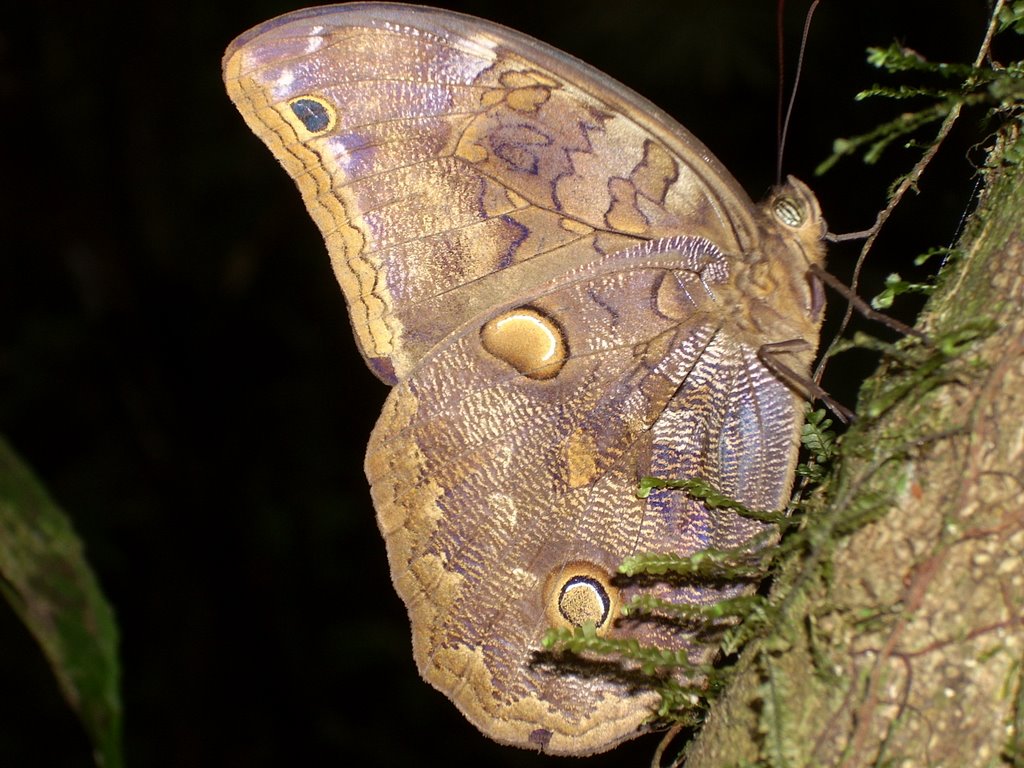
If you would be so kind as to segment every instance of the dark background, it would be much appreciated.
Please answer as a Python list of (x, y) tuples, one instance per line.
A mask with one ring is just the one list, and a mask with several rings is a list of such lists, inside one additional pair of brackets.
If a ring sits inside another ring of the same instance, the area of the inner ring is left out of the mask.
[[(361, 466), (365, 442), (386, 391), (362, 365), (322, 243), (293, 186), (231, 106), (220, 81), (220, 54), (234, 35), (302, 1), (180, 2), (142, 4), (36, 2), (0, 21), (0, 191), (0, 428), (72, 516), (122, 628), (127, 757), (134, 766), (425, 765), (541, 766), (565, 761), (490, 744), (415, 673), (403, 609), (392, 589)], [(712, 149), (755, 199), (764, 195), (775, 176), (776, 4), (770, 0), (523, 3), (506, 1), (444, 4), (510, 25), (573, 53), (636, 89), (683, 122)], [(907, 105), (853, 102), (855, 92), (883, 77), (864, 63), (864, 48), (897, 40), (934, 60), (971, 61), (985, 29), (985, 2), (824, 2), (812, 31), (784, 169), (812, 183), (834, 232), (865, 228), (885, 201), (886, 186), (919, 155), (896, 147), (877, 168), (849, 161), (821, 180), (811, 174), (836, 137), (864, 132)], [(5, 607), (0, 612), (0, 764), (88, 766), (88, 746), (31, 640)], [(927, 247), (949, 245), (974, 190), (968, 148), (985, 134), (962, 131), (880, 242), (862, 295), (872, 296), (888, 271), (924, 276), (907, 262)], [(835, 360), (824, 384), (849, 406), (872, 358), (857, 352)], [(657, 739), (647, 737), (593, 761), (594, 765), (644, 765)], [(786, 9), (786, 50), (795, 55), (806, 3), (791, 1)], [(856, 248), (832, 250), (833, 273), (847, 280)], [(844, 302), (831, 296), (833, 317)]]

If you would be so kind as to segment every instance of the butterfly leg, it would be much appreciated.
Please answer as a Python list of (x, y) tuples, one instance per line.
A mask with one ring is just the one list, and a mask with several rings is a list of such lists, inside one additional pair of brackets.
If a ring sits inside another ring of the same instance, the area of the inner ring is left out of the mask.
[(808, 268), (812, 274), (845, 298), (859, 312), (868, 319), (880, 323), (905, 336), (913, 336), (920, 339), (926, 344), (931, 346), (932, 342), (926, 334), (874, 309), (865, 301), (847, 286), (820, 266), (812, 263)]
[(780, 355), (805, 351), (810, 347), (809, 343), (802, 339), (789, 340), (762, 345), (757, 352), (758, 358), (775, 376), (809, 400), (821, 400), (835, 415), (842, 423), (849, 423), (855, 420), (855, 414), (832, 398), (817, 382), (807, 376), (799, 374), (779, 359)]

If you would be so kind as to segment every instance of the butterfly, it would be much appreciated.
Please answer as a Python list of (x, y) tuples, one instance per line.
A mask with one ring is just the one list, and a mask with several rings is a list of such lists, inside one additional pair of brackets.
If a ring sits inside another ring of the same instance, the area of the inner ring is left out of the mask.
[(592, 627), (597, 635), (684, 650), (693, 663), (708, 662), (716, 651), (715, 639), (669, 622), (623, 620), (620, 608), (642, 589), (666, 600), (703, 606), (743, 592), (745, 585), (670, 581), (640, 585), (616, 574), (628, 555), (652, 551), (693, 552), (744, 545), (765, 530), (762, 524), (666, 489), (640, 500), (635, 493), (640, 477), (699, 478), (752, 509), (782, 509), (791, 491), (803, 410), (801, 390), (815, 351), (823, 307), (822, 287), (810, 270), (823, 263), (825, 225), (813, 193), (792, 177), (758, 207), (696, 137), (644, 99), (575, 58), (522, 34), (480, 19), (436, 9), (381, 3), (355, 3), (296, 11), (259, 25), (230, 43), (222, 63), (227, 91), (245, 120), (295, 181), (326, 243), (362, 356), (391, 391), (368, 444), (365, 466), (396, 589), (409, 611), (414, 656), (420, 672), (491, 739), (562, 755), (600, 752), (647, 730), (657, 696), (629, 664), (553, 656), (541, 644), (548, 627)]

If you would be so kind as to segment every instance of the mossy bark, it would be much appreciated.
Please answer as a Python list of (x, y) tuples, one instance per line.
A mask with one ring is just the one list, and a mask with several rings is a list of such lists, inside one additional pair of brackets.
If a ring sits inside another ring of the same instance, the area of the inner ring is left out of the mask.
[(746, 648), (734, 684), (713, 707), (704, 729), (690, 746), (686, 768), (722, 768), (726, 766), (1024, 766), (1024, 370), (1024, 171), (1004, 158), (1022, 155), (1016, 124), (1005, 132), (986, 173), (986, 190), (960, 244), (960, 254), (946, 268), (917, 326), (938, 342), (938, 350), (909, 341), (864, 385), (858, 409), (861, 419), (844, 437), (841, 464), (806, 519), (807, 546), (785, 563), (772, 595), (780, 614), (772, 634)]

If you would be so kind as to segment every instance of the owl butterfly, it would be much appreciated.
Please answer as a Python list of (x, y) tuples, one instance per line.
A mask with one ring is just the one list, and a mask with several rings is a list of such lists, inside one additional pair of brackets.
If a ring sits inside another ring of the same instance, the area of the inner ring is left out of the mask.
[[(762, 531), (762, 525), (669, 490), (635, 497), (641, 476), (698, 477), (753, 509), (780, 509), (791, 490), (803, 404), (792, 383), (807, 375), (817, 341), (823, 295), (807, 269), (822, 262), (824, 223), (813, 195), (793, 178), (758, 208), (704, 146), (675, 121), (631, 91), (576, 59), (522, 34), (469, 16), (403, 5), (358, 3), (297, 11), (264, 23), (234, 40), (222, 61), (227, 90), (246, 121), (295, 180), (312, 217), (322, 231), (361, 352), (375, 375), (393, 387), (370, 439), (365, 466), (395, 585), (409, 612), (415, 660), (422, 675), (493, 740), (560, 754), (601, 752), (645, 730), (657, 698), (629, 666), (545, 655), (541, 641), (548, 627), (593, 624), (598, 634), (684, 650), (695, 663), (712, 659), (716, 640), (663, 622), (622, 620), (619, 609), (640, 587), (614, 575), (625, 556), (650, 551), (687, 553), (740, 545)], [(673, 602), (708, 604), (744, 591), (740, 585), (666, 582), (643, 587)]]

